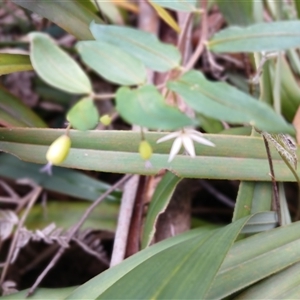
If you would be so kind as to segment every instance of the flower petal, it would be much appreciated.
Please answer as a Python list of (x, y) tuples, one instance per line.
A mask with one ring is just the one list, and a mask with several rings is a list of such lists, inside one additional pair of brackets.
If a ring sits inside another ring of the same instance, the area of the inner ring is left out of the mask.
[(185, 149), (191, 157), (195, 157), (195, 150), (193, 142), (190, 135), (185, 134), (183, 135), (182, 136), (182, 141)]
[(178, 137), (174, 140), (170, 153), (170, 155), (168, 161), (169, 162), (171, 162), (178, 153), (180, 151), (182, 144), (182, 139), (180, 136)]
[(197, 135), (193, 133), (194, 134), (190, 134), (190, 138), (195, 141), (201, 144), (209, 146), (215, 147), (215, 144), (201, 136)]
[(169, 134), (168, 134), (161, 138), (156, 141), (156, 143), (159, 143), (164, 142), (171, 139), (178, 137), (181, 133), (182, 132), (180, 132), (176, 131), (178, 132), (173, 132)]
[(50, 176), (52, 176), (52, 168), (53, 164), (50, 162), (47, 163), (47, 164), (42, 167), (39, 171), (42, 173), (46, 173)]

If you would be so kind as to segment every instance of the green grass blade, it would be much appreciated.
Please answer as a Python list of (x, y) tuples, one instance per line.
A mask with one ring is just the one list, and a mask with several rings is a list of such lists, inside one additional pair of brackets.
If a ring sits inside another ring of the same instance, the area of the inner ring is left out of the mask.
[[(146, 133), (146, 138), (153, 148), (154, 153), (150, 160), (153, 168), (146, 168), (138, 152), (141, 134), (127, 131), (94, 131), (82, 132), (73, 130), (69, 132), (72, 140), (72, 148), (68, 157), (62, 166), (72, 168), (107, 172), (130, 173), (149, 175), (157, 174), (162, 169), (170, 169), (180, 177), (195, 178), (227, 179), (265, 181), (272, 181), (269, 172), (269, 167), (262, 138), (256, 137), (214, 135), (203, 135), (216, 145), (216, 147), (209, 147), (202, 145), (196, 145), (196, 152), (198, 156), (194, 158), (184, 155), (178, 155), (171, 163), (167, 162), (172, 142), (156, 144), (156, 140), (165, 134), (159, 133)], [(49, 145), (65, 130), (43, 129), (0, 129), (0, 150), (13, 154), (23, 160), (42, 164), (46, 163), (45, 154)], [(272, 149), (272, 155), (277, 181), (295, 181), (295, 178), (276, 150)]]
[(169, 203), (177, 185), (182, 179), (170, 172), (167, 172), (163, 177), (156, 188), (150, 203), (146, 218), (142, 240), (142, 248), (149, 246), (155, 233), (155, 226), (159, 215), (164, 212)]

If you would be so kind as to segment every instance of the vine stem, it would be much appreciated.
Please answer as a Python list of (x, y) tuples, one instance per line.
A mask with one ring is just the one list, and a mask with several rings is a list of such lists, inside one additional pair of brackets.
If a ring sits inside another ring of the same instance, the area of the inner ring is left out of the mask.
[(264, 142), (266, 150), (270, 169), (271, 177), (273, 188), (273, 203), (277, 212), (278, 218), (278, 222), (280, 226), (282, 225), (281, 210), (281, 208), (279, 198), (279, 193), (277, 185), (275, 178), (275, 174), (272, 160), (269, 144), (266, 138), (262, 135)]
[(203, 12), (202, 16), (201, 25), (201, 36), (199, 40), (198, 44), (195, 51), (190, 59), (185, 66), (185, 71), (187, 71), (193, 68), (197, 61), (199, 57), (202, 53), (205, 47), (205, 44), (207, 40), (208, 31), (207, 20), (207, 9), (208, 1), (206, 0), (202, 0), (201, 3), (201, 8)]

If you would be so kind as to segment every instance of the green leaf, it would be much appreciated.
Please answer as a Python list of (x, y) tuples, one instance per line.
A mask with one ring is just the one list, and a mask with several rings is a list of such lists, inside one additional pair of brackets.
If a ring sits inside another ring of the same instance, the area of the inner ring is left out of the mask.
[[(44, 228), (50, 223), (54, 222), (57, 228), (62, 228), (66, 230), (76, 224), (81, 217), (83, 213), (91, 204), (86, 202), (56, 201), (50, 199), (45, 206), (38, 204), (32, 208), (25, 224), (27, 228), (32, 230)], [(97, 206), (89, 216), (89, 217), (84, 223), (82, 229), (87, 229), (106, 230), (114, 232), (116, 228), (119, 209), (118, 205), (106, 202), (103, 202)]]
[(224, 127), (221, 121), (210, 118), (203, 115), (197, 112), (196, 117), (198, 119), (202, 129), (207, 133), (219, 133), (224, 130)]
[(32, 70), (33, 68), (32, 66), (28, 55), (12, 54), (0, 53), (0, 75), (2, 75), (17, 72)]
[(49, 1), (39, 0), (26, 1), (20, 0), (13, 0), (13, 2), (29, 10), (34, 12), (39, 15), (48, 19), (55, 23), (66, 31), (72, 34), (79, 39), (85, 40), (94, 39), (89, 29), (89, 25), (93, 20), (98, 23), (103, 21), (89, 8), (86, 1), (77, 0), (69, 1), (53, 0)]
[(291, 48), (295, 48), (300, 46), (300, 21), (277, 21), (279, 22), (258, 23), (245, 28), (239, 27), (230, 27), (223, 30), (214, 35), (212, 39), (208, 43), (209, 50), (216, 52), (230, 52), (234, 53), (239, 52), (251, 52), (274, 51), (279, 51)]
[(181, 31), (179, 26), (173, 17), (166, 9), (159, 5), (149, 0), (149, 3), (154, 9), (160, 18), (167, 24), (175, 31), (179, 34), (180, 32)]
[[(240, 231), (250, 217), (248, 217), (231, 224), (223, 228), (214, 230), (207, 234), (196, 236), (192, 239), (187, 240), (162, 251), (142, 262), (121, 277), (119, 275), (116, 268), (112, 268), (96, 277), (99, 285), (101, 281), (101, 289), (99, 289), (97, 299), (121, 299), (123, 294), (129, 299), (193, 299), (197, 294), (197, 299), (207, 299), (206, 295), (226, 255)], [(90, 299), (95, 299), (89, 293), (85, 296)], [(135, 284), (133, 289), (132, 284), (138, 282), (138, 285)], [(148, 284), (151, 277), (151, 285)], [(195, 277), (198, 281), (195, 285)], [(70, 296), (76, 298), (74, 294)], [(109, 274), (112, 277), (116, 278), (109, 278)]]
[(126, 27), (111, 25), (102, 25), (92, 22), (90, 26), (91, 31), (95, 39), (104, 42), (114, 45), (140, 60), (150, 69), (161, 72), (165, 72), (180, 66), (181, 54), (175, 46), (163, 43), (158, 40), (156, 36), (150, 33), (135, 29)]
[(296, 9), (298, 20), (300, 17), (300, 2), (296, 0), (293, 1)]
[(272, 184), (269, 182), (256, 182), (254, 186), (253, 196), (252, 200), (251, 209), (251, 214), (252, 214), (263, 211), (270, 211), (272, 208)]
[(300, 104), (300, 88), (296, 79), (287, 60), (283, 57), (280, 61), (281, 65), (280, 67), (281, 69), (281, 97), (282, 109), (284, 114), (287, 119), (292, 121), (295, 115), (295, 113)]
[(253, 5), (254, 5), (253, 0), (242, 1), (238, 0), (217, 0), (216, 2), (219, 8), (227, 23), (231, 25), (235, 25), (246, 26), (251, 24), (254, 23), (254, 9)]
[(84, 42), (80, 42), (77, 44), (77, 48), (84, 62), (91, 68), (104, 78), (114, 83), (122, 85), (138, 85), (142, 84), (146, 82), (146, 70), (144, 66), (140, 61), (119, 48), (113, 45), (109, 44), (105, 42), (97, 41), (88, 41)]
[(89, 130), (95, 128), (99, 122), (99, 115), (98, 110), (94, 103), (93, 99), (87, 97), (82, 99), (74, 105), (71, 109), (67, 114), (67, 119), (70, 123), (73, 128), (83, 131)]
[(234, 124), (247, 123), (260, 129), (271, 133), (275, 132), (289, 133), (294, 135), (295, 131), (293, 127), (287, 123), (281, 116), (276, 114), (268, 105), (253, 98), (249, 95), (244, 93), (224, 82), (212, 82), (206, 79), (202, 73), (198, 71), (190, 71), (177, 80), (169, 82), (168, 86), (171, 90), (176, 92), (183, 97), (187, 104), (197, 111), (207, 116), (220, 120), (229, 122)]
[[(242, 181), (240, 184), (236, 201), (233, 218), (234, 221), (244, 217), (250, 214), (253, 214), (259, 212), (265, 212), (271, 210), (272, 198), (272, 186), (270, 182), (256, 182)], [(274, 224), (277, 224), (277, 220), (274, 221), (274, 218), (278, 218), (277, 217), (266, 215), (266, 219), (261, 221), (265, 222), (270, 224), (270, 217), (273, 224), (270, 229), (274, 227)], [(260, 215), (262, 219), (264, 215)]]
[[(62, 163), (64, 167), (105, 172), (124, 173), (147, 175), (154, 175), (163, 169), (171, 169), (178, 177), (260, 181), (271, 181), (265, 147), (262, 138), (256, 137), (220, 135), (210, 135), (204, 134), (204, 137), (214, 143), (217, 147), (209, 147), (198, 144), (194, 146), (198, 156), (194, 158), (184, 155), (178, 155), (171, 163), (167, 163), (172, 141), (156, 144), (157, 140), (166, 134), (150, 132), (145, 133), (145, 138), (150, 144), (153, 149), (153, 154), (150, 160), (153, 168), (145, 168), (145, 163), (138, 152), (141, 137), (139, 132), (117, 131), (89, 131), (85, 132), (70, 130), (70, 137), (72, 141), (72, 147), (66, 160)], [(46, 163), (45, 154), (50, 144), (57, 138), (65, 133), (65, 129), (61, 130), (53, 129), (28, 129), (0, 128), (0, 150), (13, 154), (23, 160), (42, 164)], [(271, 148), (271, 153), (277, 181), (295, 181), (295, 177), (275, 149)], [(299, 158), (300, 149), (296, 153)], [(296, 171), (300, 176), (300, 170)]]
[(286, 226), (276, 228), (272, 230), (257, 234), (237, 242), (232, 248), (223, 263), (206, 299), (222, 299), (229, 295), (241, 290), (250, 285), (278, 272), (295, 263), (300, 261), (299, 252), (300, 242), (299, 238), (300, 222), (296, 222)]
[[(278, 226), (278, 222), (277, 213), (272, 211), (264, 211), (266, 212), (261, 212), (254, 215), (252, 217), (247, 223), (243, 229), (242, 229), (241, 233), (253, 233), (262, 232), (273, 229), (274, 228)], [(263, 201), (263, 198), (260, 199)]]
[(4, 88), (0, 85), (0, 124), (7, 127), (47, 127), (44, 121), (37, 115), (26, 105), (19, 99), (10, 93)]
[(101, 13), (107, 17), (111, 24), (116, 24), (123, 25), (124, 23), (124, 19), (126, 18), (125, 14), (122, 14), (122, 12), (117, 6), (114, 2), (110, 1), (97, 1), (98, 4), (100, 8)]
[(231, 220), (235, 221), (251, 214), (252, 201), (254, 192), (255, 182), (253, 181), (241, 181), (239, 187), (237, 196), (236, 200), (236, 204), (234, 210), (233, 219)]
[[(110, 188), (110, 185), (95, 179), (75, 170), (53, 166), (53, 175), (49, 176), (45, 173), (40, 173), (40, 165), (21, 161), (14, 156), (2, 153), (0, 156), (0, 176), (14, 180), (22, 178), (28, 178), (35, 182), (38, 185), (42, 186), (46, 190), (81, 199), (93, 201)], [(107, 200), (116, 202), (120, 200), (120, 192), (115, 191), (106, 198)]]
[[(235, 298), (236, 300), (241, 299), (296, 299), (299, 297), (300, 281), (299, 275), (300, 269), (300, 262), (266, 279), (257, 284), (243, 292), (239, 296)], [(295, 290), (298, 293), (294, 294)]]
[(197, 10), (196, 6), (197, 2), (196, 0), (174, 0), (170, 1), (160, 0), (151, 0), (151, 2), (155, 3), (163, 7), (171, 9), (177, 11), (193, 12)]
[[(30, 296), (30, 299), (34, 299), (38, 300), (43, 299), (49, 299), (62, 300), (72, 292), (77, 287), (67, 287), (65, 288), (58, 288), (54, 289), (44, 288), (37, 288), (33, 295)], [(5, 296), (1, 296), (1, 299), (6, 300), (10, 299), (15, 300), (24, 300), (29, 290), (30, 289), (26, 289), (16, 293), (14, 293), (10, 295)]]
[[(65, 299), (84, 299), (88, 297), (90, 299), (95, 299), (101, 294), (116, 281), (132, 271), (139, 265), (144, 262), (148, 259), (169, 248), (180, 243), (184, 243), (189, 240), (197, 237), (198, 240), (207, 238), (213, 231), (207, 228), (199, 228), (174, 237), (163, 241), (145, 249), (132, 256), (125, 260), (120, 264), (98, 275), (79, 287), (71, 294)], [(99, 278), (104, 281), (99, 286)], [(158, 266), (157, 271), (162, 270)]]
[(30, 33), (31, 47), (30, 59), (35, 70), (41, 78), (49, 84), (57, 88), (71, 93), (80, 94), (87, 93), (85, 94), (91, 93), (92, 89), (91, 84), (88, 78), (77, 63), (66, 53), (54, 43), (54, 42), (48, 35), (41, 33), (36, 32)]
[(156, 188), (151, 200), (147, 214), (146, 220), (145, 222), (143, 235), (142, 242), (142, 248), (148, 247), (152, 240), (156, 230), (155, 227), (158, 218), (161, 213), (163, 213), (168, 205), (177, 185), (182, 179), (175, 175), (171, 172), (167, 172), (163, 177)]
[(143, 86), (137, 89), (132, 90), (126, 87), (119, 88), (116, 95), (116, 108), (120, 114), (127, 122), (151, 129), (172, 130), (188, 126), (196, 125), (196, 121), (191, 119), (174, 107), (167, 105), (163, 97), (153, 85), (146, 85), (148, 86)]

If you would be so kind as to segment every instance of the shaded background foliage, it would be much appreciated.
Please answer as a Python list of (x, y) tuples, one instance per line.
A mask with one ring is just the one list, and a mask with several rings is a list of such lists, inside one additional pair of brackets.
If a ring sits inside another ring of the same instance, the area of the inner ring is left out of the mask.
[[(60, 299), (157, 298), (244, 299), (298, 298), (300, 289), (298, 276), (299, 248), (299, 217), (296, 163), (299, 151), (285, 133), (296, 137), (299, 124), (299, 60), (300, 30), (298, 1), (177, 1), (167, 2), (156, 0), (140, 3), (108, 1), (28, 2), (14, 0), (1, 3), (0, 11), (1, 35), (0, 71), (1, 75), (0, 98), (0, 150), (7, 153), (0, 154), (1, 228), (1, 260), (5, 262), (0, 281), (4, 294), (31, 287), (57, 251), (64, 252), (41, 283), (33, 297), (48, 297)], [(165, 135), (161, 130), (175, 130), (191, 125), (205, 132), (204, 137), (215, 144), (214, 148), (195, 143), (196, 157), (192, 158), (180, 152), (172, 162), (167, 163), (173, 140), (157, 145), (157, 140)], [(75, 130), (67, 130), (73, 144), (70, 152), (62, 167), (54, 167), (52, 177), (39, 173), (40, 165), (46, 163), (45, 154), (51, 142), (65, 132), (66, 119)], [(141, 139), (148, 141), (153, 150), (148, 169), (138, 151)], [(259, 133), (268, 138), (278, 189), (277, 199), (264, 143)], [(118, 254), (113, 245), (118, 245), (119, 231), (123, 230), (122, 217), (128, 220), (128, 236), (123, 237), (124, 254)], [(73, 227), (94, 202), (101, 201), (79, 231)], [(116, 189), (111, 188), (125, 173), (138, 174)], [(99, 117), (109, 113), (113, 122), (108, 126), (99, 123)], [(136, 132), (136, 126), (147, 127), (154, 132)], [(22, 299), (28, 291), (24, 291), (9, 297)], [(176, 103), (180, 110), (169, 105)], [(27, 216), (25, 225), (21, 216)]]

